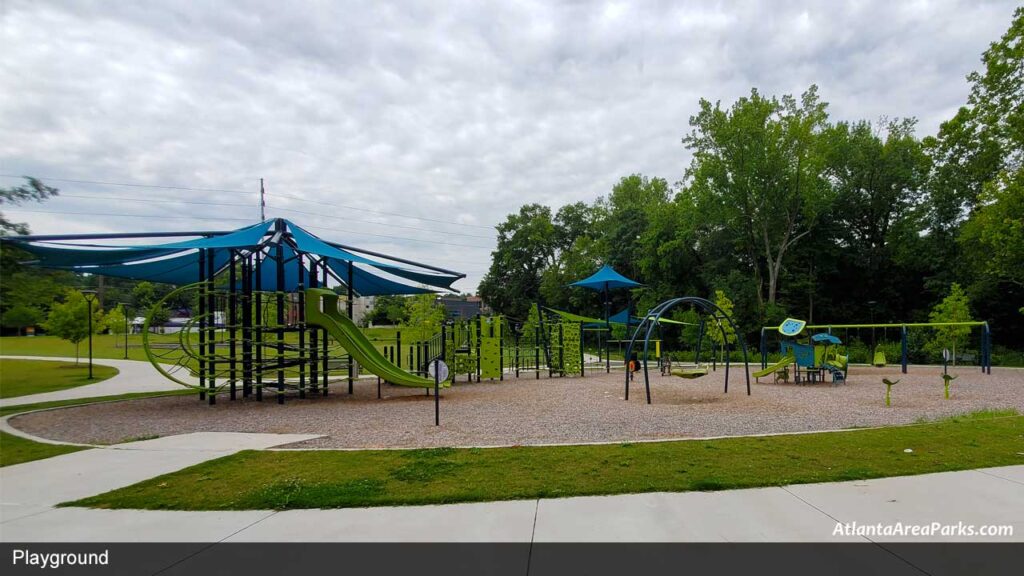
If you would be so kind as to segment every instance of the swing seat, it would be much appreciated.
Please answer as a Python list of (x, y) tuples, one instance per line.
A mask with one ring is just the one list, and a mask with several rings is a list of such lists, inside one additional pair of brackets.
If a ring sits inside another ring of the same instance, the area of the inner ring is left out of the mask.
[(680, 369), (672, 370), (671, 374), (680, 378), (693, 379), (707, 375), (709, 373), (707, 368), (687, 368), (685, 369)]

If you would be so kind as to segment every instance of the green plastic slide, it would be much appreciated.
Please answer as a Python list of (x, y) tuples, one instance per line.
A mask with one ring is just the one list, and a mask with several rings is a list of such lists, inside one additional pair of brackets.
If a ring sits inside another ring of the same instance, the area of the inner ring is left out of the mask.
[(872, 364), (877, 367), (885, 367), (887, 362), (884, 352), (880, 351), (876, 351), (873, 360)]
[(761, 377), (765, 377), (787, 367), (794, 362), (794, 358), (791, 356), (786, 356), (778, 362), (770, 365), (759, 371), (752, 373), (756, 380)]
[[(323, 328), (348, 351), (361, 367), (392, 384), (411, 387), (430, 388), (434, 387), (434, 379), (415, 375), (396, 366), (388, 360), (383, 355), (352, 321), (338, 310), (339, 296), (330, 290), (320, 289), (307, 289), (306, 294), (306, 322)], [(446, 382), (441, 382), (443, 388), (451, 385)]]

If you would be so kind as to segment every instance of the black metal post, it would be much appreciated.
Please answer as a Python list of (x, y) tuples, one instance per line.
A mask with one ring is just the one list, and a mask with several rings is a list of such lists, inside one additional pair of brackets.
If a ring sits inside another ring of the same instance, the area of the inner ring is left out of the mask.
[[(321, 344), (322, 350), (321, 361), (322, 393), (325, 397), (328, 393), (329, 365), (328, 342), (328, 335), (325, 327), (321, 331)], [(326, 262), (321, 261), (321, 287), (328, 288), (328, 267)]]
[(82, 291), (83, 295), (87, 302), (88, 345), (88, 379), (93, 380), (93, 351), (92, 304), (93, 300), (95, 297), (95, 292)]
[(237, 317), (236, 311), (237, 307), (236, 266), (237, 252), (231, 249), (229, 259), (229, 277), (228, 308), (227, 320), (229, 324), (228, 332), (229, 336), (229, 352), (230, 400), (235, 400), (237, 395), (237, 367), (236, 358), (237, 352), (236, 347), (237, 333), (236, 329)]
[(610, 373), (610, 351), (611, 329), (609, 320), (610, 318), (610, 307), (608, 286), (606, 281), (604, 289), (604, 305), (606, 328), (605, 348), (606, 373)]
[(255, 377), (255, 392), (257, 401), (262, 401), (263, 375), (263, 330), (265, 318), (263, 308), (262, 287), (262, 277), (263, 255), (261, 250), (255, 254), (254, 273), (255, 292), (254, 299), (254, 319), (255, 361), (257, 367)]
[[(277, 375), (277, 398), (278, 404), (284, 404), (285, 382), (284, 359), (285, 316), (284, 312), (285, 300), (284, 296), (285, 284), (285, 277), (283, 241), (279, 241), (275, 248), (275, 257), (276, 279), (275, 292), (276, 314), (276, 353)], [(284, 221), (279, 219), (275, 222), (277, 232), (283, 234), (284, 230)]]
[(580, 373), (581, 377), (585, 377), (585, 357), (584, 338), (585, 334), (583, 322), (579, 322), (579, 335), (580, 357), (580, 368), (581, 372)]
[(306, 367), (307, 353), (305, 345), (306, 341), (305, 304), (305, 274), (304, 257), (301, 253), (296, 257), (298, 269), (297, 302), (298, 308), (297, 312), (298, 332), (298, 349), (299, 393), (299, 398), (303, 400), (306, 396)]
[(520, 339), (519, 328), (518, 325), (514, 333), (514, 351), (515, 375), (517, 379), (519, 378), (520, 366)]
[[(314, 396), (318, 394), (319, 382), (319, 344), (318, 340), (319, 334), (319, 328), (315, 326), (309, 331), (310, 345), (310, 378), (311, 392)], [(318, 288), (318, 282), (317, 261), (311, 258), (309, 272), (309, 284), (310, 288)]]
[(216, 319), (215, 286), (214, 276), (216, 271), (215, 262), (215, 249), (207, 249), (206, 266), (207, 264), (206, 285), (207, 314), (209, 318), (207, 339), (208, 359), (207, 365), (208, 371), (208, 404), (213, 406), (216, 402)]
[(198, 300), (199, 330), (199, 400), (205, 400), (206, 394), (205, 390), (206, 382), (206, 326), (208, 321), (206, 315), (206, 249), (200, 249), (198, 253), (199, 275), (200, 284)]
[(535, 328), (535, 361), (536, 375), (535, 379), (540, 379), (540, 367), (539, 363), (540, 357), (540, 326), (538, 321), (538, 325)]
[(559, 342), (559, 358), (560, 376), (565, 377), (564, 339), (564, 331), (563, 326), (564, 326), (561, 322), (558, 324)]
[(252, 358), (253, 346), (253, 335), (252, 326), (253, 320), (252, 267), (251, 254), (246, 254), (241, 264), (242, 280), (242, 332), (243, 346), (242, 351), (243, 357), (242, 362), (243, 398), (247, 398), (252, 394), (253, 372)]
[(901, 328), (901, 373), (907, 373), (908, 363), (908, 333), (907, 328), (904, 324)]
[[(354, 321), (353, 317), (354, 305), (354, 289), (353, 282), (354, 264), (349, 260), (347, 268), (347, 301), (346, 305), (348, 318)], [(354, 365), (354, 361), (351, 352), (348, 356), (348, 393), (352, 396), (354, 381), (353, 377)]]
[(122, 303), (122, 312), (125, 320), (124, 325), (124, 359), (127, 360), (128, 358), (128, 335), (129, 331), (128, 312), (128, 306), (126, 303)]

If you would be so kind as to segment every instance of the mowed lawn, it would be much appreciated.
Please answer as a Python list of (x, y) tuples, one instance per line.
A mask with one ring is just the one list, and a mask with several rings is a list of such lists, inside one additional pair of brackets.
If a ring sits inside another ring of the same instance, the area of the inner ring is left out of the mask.
[(669, 491), (717, 490), (847, 480), (1024, 464), (1024, 417), (996, 412), (909, 426), (828, 433), (609, 445), (369, 451), (246, 451), (66, 505), (111, 508), (193, 510), (289, 509), (431, 504)]
[(88, 362), (77, 363), (40, 360), (28, 360), (0, 359), (0, 399), (62, 390), (88, 384), (93, 384), (114, 376), (119, 372), (116, 368), (93, 364), (93, 379), (88, 378)]

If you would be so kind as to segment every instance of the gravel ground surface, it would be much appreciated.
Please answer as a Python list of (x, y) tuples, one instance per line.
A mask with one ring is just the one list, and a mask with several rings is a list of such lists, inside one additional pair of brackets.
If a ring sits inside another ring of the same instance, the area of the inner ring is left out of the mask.
[[(534, 379), (532, 375), (510, 380), (457, 385), (441, 393), (441, 427), (433, 427), (433, 398), (425, 397), (424, 391), (384, 385), (384, 400), (376, 400), (376, 381), (358, 382), (354, 396), (346, 395), (338, 384), (328, 397), (302, 400), (291, 397), (283, 407), (272, 401), (231, 401), (221, 397), (213, 408), (192, 397), (165, 397), (70, 408), (17, 416), (10, 421), (16, 428), (50, 439), (90, 443), (115, 443), (138, 437), (204, 431), (219, 431), (323, 434), (323, 438), (292, 445), (296, 448), (352, 448), (473, 446), (624, 441), (797, 432), (910, 423), (980, 410), (1013, 408), (1024, 414), (1024, 370), (994, 368), (990, 376), (973, 367), (956, 369), (951, 400), (944, 400), (940, 367), (911, 367), (908, 375), (899, 374), (899, 367), (877, 368), (854, 366), (847, 384), (752, 384), (752, 396), (746, 396), (741, 371), (732, 371), (729, 394), (723, 394), (724, 370), (693, 380), (651, 374), (653, 405), (644, 403), (642, 377), (634, 382), (628, 403), (624, 401), (622, 372), (575, 378)], [(893, 407), (885, 407), (883, 377), (902, 380), (893, 388)]]

